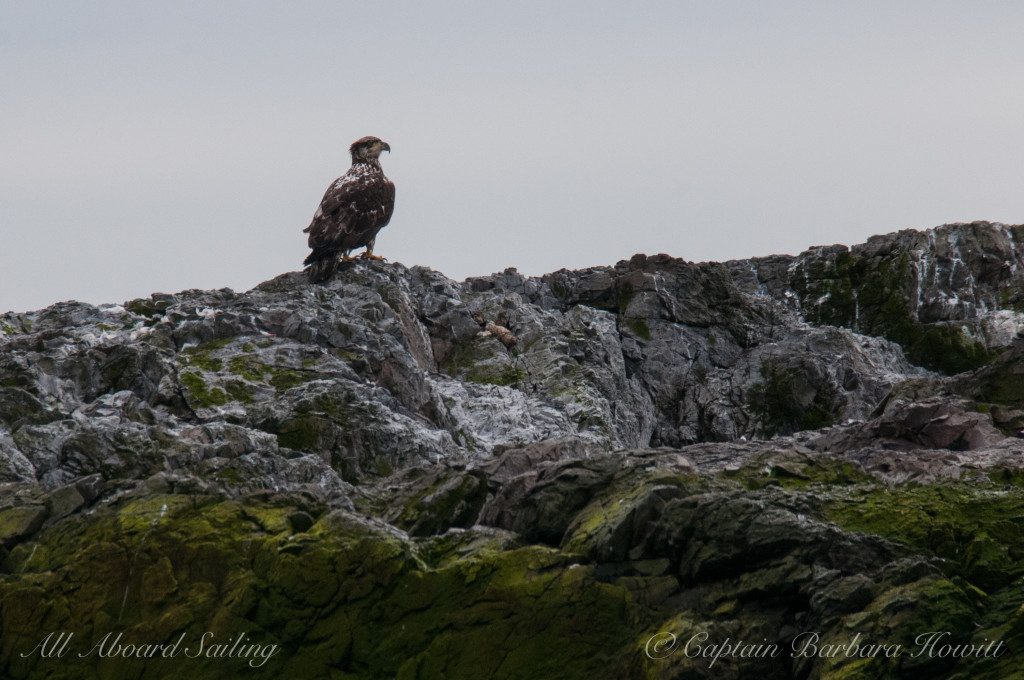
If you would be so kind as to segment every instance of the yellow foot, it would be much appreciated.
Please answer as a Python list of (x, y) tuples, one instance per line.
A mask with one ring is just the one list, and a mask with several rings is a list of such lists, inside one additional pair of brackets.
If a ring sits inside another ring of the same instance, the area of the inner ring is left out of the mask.
[(383, 256), (376, 255), (369, 251), (365, 251), (361, 257), (364, 259), (371, 259), (376, 260), (382, 262), (387, 262), (386, 258), (382, 257)]
[(353, 256), (350, 256), (347, 252), (342, 255), (341, 262), (347, 262), (357, 259)]

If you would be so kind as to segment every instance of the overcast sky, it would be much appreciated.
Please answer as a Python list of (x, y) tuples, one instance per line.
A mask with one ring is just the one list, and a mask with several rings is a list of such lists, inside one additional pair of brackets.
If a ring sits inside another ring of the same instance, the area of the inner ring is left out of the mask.
[(241, 291), (286, 271), (298, 270), (307, 251), (303, 232), (328, 184), (349, 167), (348, 144), (370, 133), (391, 143), (382, 165), (398, 187), (394, 220), (378, 237), (375, 252), (405, 265), (424, 264), (457, 279), (515, 267), (527, 274), (613, 263), (637, 252), (664, 252), (697, 262), (801, 251), (812, 245), (861, 242), (873, 234), (977, 219), (1024, 223), (1024, 2), (869, 1), (535, 2), (210, 1), (132, 2), (0, 0), (0, 310), (25, 311), (67, 299), (118, 303), (157, 291), (228, 287)]

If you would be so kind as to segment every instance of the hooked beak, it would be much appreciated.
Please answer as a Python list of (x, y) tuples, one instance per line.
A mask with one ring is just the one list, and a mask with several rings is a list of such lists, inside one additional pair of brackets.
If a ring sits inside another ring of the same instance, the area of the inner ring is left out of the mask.
[(391, 150), (389, 144), (385, 142), (381, 142), (381, 151), (385, 151), (390, 152)]

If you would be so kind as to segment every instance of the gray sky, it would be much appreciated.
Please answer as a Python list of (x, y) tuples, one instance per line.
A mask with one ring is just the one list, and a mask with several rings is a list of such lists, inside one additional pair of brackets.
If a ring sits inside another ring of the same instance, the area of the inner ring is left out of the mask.
[(300, 266), (307, 252), (303, 232), (328, 184), (349, 167), (348, 144), (370, 133), (391, 143), (383, 168), (398, 186), (395, 217), (378, 238), (376, 252), (395, 261), (429, 266), (457, 279), (515, 267), (526, 274), (612, 263), (638, 252), (665, 252), (697, 262), (801, 251), (811, 245), (860, 242), (872, 234), (977, 219), (1024, 223), (1024, 3), (916, 1), (505, 2), (197, 2), (0, 1), (0, 310), (24, 311), (71, 298), (99, 304), (188, 288), (248, 287)]

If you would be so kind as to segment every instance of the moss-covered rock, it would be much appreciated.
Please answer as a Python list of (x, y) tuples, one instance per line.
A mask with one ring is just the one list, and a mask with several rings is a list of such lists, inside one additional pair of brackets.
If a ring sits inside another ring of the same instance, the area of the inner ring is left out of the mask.
[[(425, 567), (412, 543), (365, 519), (333, 512), (303, 534), (291, 534), (285, 517), (293, 508), (166, 497), (123, 502), (87, 520), (57, 526), (44, 533), (32, 547), (33, 558), (15, 579), (9, 574), (0, 584), (0, 623), (4, 632), (0, 662), (8, 678), (33, 678), (60, 672), (65, 677), (162, 677), (186, 667), (191, 677), (222, 677), (226, 672), (273, 678), (285, 671), (315, 678), (341, 674), (348, 677), (526, 677), (527, 672), (566, 678), (611, 667), (626, 671), (633, 609), (626, 589), (597, 581), (591, 568), (570, 565), (566, 557), (547, 547), (474, 553), (435, 570)], [(39, 629), (62, 626), (76, 621), (74, 648), (85, 653), (111, 630), (122, 635), (121, 644), (171, 645), (181, 634), (194, 655), (205, 633), (208, 643), (231, 643), (243, 632), (249, 645), (276, 650), (262, 666), (249, 667), (257, 657), (114, 659), (88, 654), (71, 662), (31, 653)], [(21, 564), (28, 546), (12, 555), (6, 564)]]
[[(823, 249), (813, 257), (798, 263), (793, 269), (789, 284), (798, 297), (805, 316), (809, 321), (847, 327), (862, 333), (882, 336), (901, 345), (912, 362), (950, 375), (981, 367), (994, 360), (999, 351), (968, 332), (963, 321), (948, 322), (939, 318), (928, 318), (927, 307), (931, 302), (921, 297), (928, 284), (921, 279), (927, 274), (928, 264), (923, 262), (921, 253), (913, 255), (899, 248), (883, 253), (854, 252), (844, 248)], [(937, 291), (947, 299), (956, 298), (957, 292)]]
[(944, 560), (944, 568), (948, 575), (961, 577), (985, 591), (994, 591), (1007, 586), (1024, 575), (1024, 529), (1020, 526), (1024, 516), (1024, 488), (995, 486), (980, 481), (938, 484), (897, 489), (874, 488), (869, 491), (853, 491), (829, 504), (825, 511), (827, 516), (845, 528), (878, 534), (905, 541), (916, 549)]

